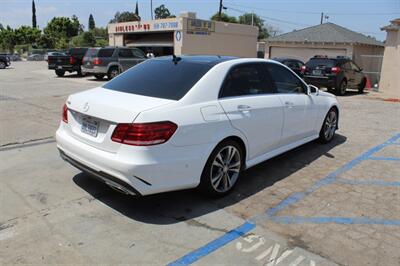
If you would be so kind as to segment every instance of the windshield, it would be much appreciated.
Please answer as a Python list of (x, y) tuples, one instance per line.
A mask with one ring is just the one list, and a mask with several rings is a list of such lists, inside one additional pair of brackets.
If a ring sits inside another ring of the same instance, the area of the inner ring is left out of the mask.
[(152, 97), (175, 100), (181, 99), (193, 86), (212, 66), (207, 64), (196, 62), (188, 62), (183, 60), (175, 64), (172, 60), (166, 60), (152, 59), (137, 65), (104, 85), (104, 88), (122, 92)]

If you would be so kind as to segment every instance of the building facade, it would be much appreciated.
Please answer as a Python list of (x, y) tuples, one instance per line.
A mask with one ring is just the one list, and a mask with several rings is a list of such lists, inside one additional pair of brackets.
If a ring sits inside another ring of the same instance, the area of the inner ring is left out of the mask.
[(381, 29), (387, 31), (387, 36), (385, 44), (385, 48), (382, 67), (382, 76), (380, 84), (380, 89), (386, 97), (395, 98), (400, 99), (400, 18), (392, 21), (391, 20), (391, 24)]
[(176, 54), (174, 55), (191, 54), (202, 54), (225, 55), (244, 57), (256, 57), (256, 48), (257, 44), (258, 28), (253, 26), (212, 21), (197, 19), (195, 13), (187, 12), (176, 18), (163, 19), (157, 20), (133, 22), (117, 23), (108, 25), (109, 41), (109, 46), (126, 46), (137, 47), (141, 49), (145, 52), (151, 52), (158, 56)]

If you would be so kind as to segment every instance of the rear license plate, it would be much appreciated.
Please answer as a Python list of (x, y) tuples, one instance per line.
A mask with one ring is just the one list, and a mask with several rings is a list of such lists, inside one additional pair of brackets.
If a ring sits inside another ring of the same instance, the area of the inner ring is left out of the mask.
[(82, 132), (89, 135), (93, 137), (97, 137), (98, 131), (98, 127), (99, 123), (98, 122), (86, 117), (82, 117), (81, 132)]
[(322, 71), (320, 70), (313, 70), (312, 74), (313, 72), (313, 75), (321, 75), (322, 73)]
[(56, 66), (58, 67), (56, 68), (61, 70), (62, 68), (62, 66)]

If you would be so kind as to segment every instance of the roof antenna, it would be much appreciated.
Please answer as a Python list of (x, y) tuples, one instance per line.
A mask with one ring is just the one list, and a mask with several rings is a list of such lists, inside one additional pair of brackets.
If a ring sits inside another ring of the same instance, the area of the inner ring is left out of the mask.
[(182, 58), (177, 56), (174, 54), (173, 55), (173, 60), (171, 61), (173, 61), (175, 65), (180, 61), (182, 60)]

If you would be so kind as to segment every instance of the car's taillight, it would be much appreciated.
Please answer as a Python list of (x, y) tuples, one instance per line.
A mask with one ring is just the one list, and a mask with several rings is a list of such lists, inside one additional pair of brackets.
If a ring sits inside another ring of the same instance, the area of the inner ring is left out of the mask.
[(68, 123), (68, 108), (66, 104), (64, 104), (62, 112), (62, 120), (66, 123)]
[(331, 70), (332, 73), (336, 73), (336, 74), (340, 72), (341, 70), (341, 68), (339, 67), (332, 67)]
[(303, 66), (301, 66), (301, 73), (305, 73), (307, 68), (305, 65)]
[(74, 65), (75, 63), (75, 58), (71, 56), (69, 59), (70, 65)]
[(169, 121), (162, 121), (164, 122), (144, 123), (118, 124), (113, 133), (111, 137), (112, 141), (130, 145), (139, 146), (144, 146), (155, 145), (167, 142), (175, 132), (178, 126), (174, 123)]
[(101, 65), (102, 63), (101, 59), (97, 58), (94, 58), (93, 61), (93, 65)]

